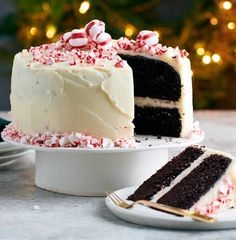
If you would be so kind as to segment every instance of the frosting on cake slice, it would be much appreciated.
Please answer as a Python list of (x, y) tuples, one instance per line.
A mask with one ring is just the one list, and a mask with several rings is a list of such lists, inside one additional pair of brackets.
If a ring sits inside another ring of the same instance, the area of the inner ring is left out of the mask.
[(192, 209), (206, 215), (216, 213), (219, 211), (231, 208), (236, 206), (235, 192), (236, 176), (236, 159), (229, 154), (197, 146), (192, 146), (187, 148), (181, 153), (170, 161), (147, 180), (127, 199), (134, 201), (142, 199), (145, 199), (172, 206), (187, 209)]

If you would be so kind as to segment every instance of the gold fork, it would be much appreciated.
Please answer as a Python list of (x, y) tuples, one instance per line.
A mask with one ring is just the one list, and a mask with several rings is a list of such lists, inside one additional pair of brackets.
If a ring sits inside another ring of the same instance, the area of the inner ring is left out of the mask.
[(134, 207), (132, 206), (136, 203), (159, 210), (161, 210), (169, 213), (176, 214), (182, 216), (187, 216), (199, 221), (201, 221), (209, 223), (213, 223), (217, 221), (217, 219), (215, 218), (203, 215), (197, 212), (179, 208), (173, 207), (166, 205), (152, 202), (145, 200), (141, 200), (131, 203), (129, 203), (120, 198), (116, 193), (110, 191), (106, 191), (107, 196), (111, 199), (114, 204), (122, 208), (128, 209), (129, 208)]

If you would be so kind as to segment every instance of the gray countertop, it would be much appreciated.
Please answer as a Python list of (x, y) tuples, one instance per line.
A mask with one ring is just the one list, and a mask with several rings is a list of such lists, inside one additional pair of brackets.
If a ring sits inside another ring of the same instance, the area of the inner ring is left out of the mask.
[[(236, 230), (206, 231), (187, 231), (167, 230), (135, 225), (120, 220), (111, 213), (105, 205), (103, 197), (81, 197), (58, 194), (42, 190), (34, 186), (34, 154), (30, 154), (20, 159), (15, 163), (7, 167), (0, 168), (0, 239), (100, 239), (118, 240), (125, 239), (159, 239), (163, 240), (168, 239), (236, 239)], [(229, 152), (236, 155), (236, 111), (200, 111), (195, 113), (195, 119), (199, 120), (201, 127), (206, 133), (205, 141), (202, 143), (209, 147)]]

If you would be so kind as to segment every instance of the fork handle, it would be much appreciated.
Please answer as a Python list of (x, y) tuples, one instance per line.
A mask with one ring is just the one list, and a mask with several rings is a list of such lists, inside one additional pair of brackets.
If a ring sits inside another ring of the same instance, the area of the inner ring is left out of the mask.
[(170, 213), (182, 216), (187, 216), (197, 220), (200, 221), (211, 223), (216, 222), (216, 219), (214, 218), (199, 214), (199, 213), (183, 209), (173, 207), (162, 204), (152, 202), (145, 200), (140, 200), (136, 202), (136, 203), (150, 207), (155, 209), (164, 211)]
[(152, 208), (159, 210), (163, 210), (162, 211), (174, 214), (182, 216), (186, 216), (187, 215), (183, 212), (172, 208), (168, 206), (165, 206), (165, 205), (152, 202), (145, 200), (138, 200), (136, 203)]

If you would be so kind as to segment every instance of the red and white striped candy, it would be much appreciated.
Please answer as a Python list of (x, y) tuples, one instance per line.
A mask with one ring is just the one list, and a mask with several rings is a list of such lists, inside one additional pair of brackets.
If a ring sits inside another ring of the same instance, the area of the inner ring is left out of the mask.
[(137, 37), (136, 40), (141, 46), (156, 46), (158, 44), (159, 40), (157, 35), (158, 34), (152, 31), (146, 30), (144, 30), (140, 32)]
[(129, 50), (131, 48), (131, 44), (129, 39), (125, 37), (120, 37), (122, 38), (118, 39), (117, 43), (120, 48), (125, 50)]
[(96, 39), (96, 43), (97, 43), (99, 48), (106, 49), (108, 49), (112, 47), (112, 39), (111, 35), (105, 32), (101, 32), (103, 33), (98, 34)]
[(69, 40), (71, 36), (71, 32), (68, 32), (64, 33), (62, 37), (65, 42), (69, 41)]
[(73, 30), (72, 30), (70, 39), (69, 40), (69, 44), (73, 47), (81, 48), (85, 47), (88, 43), (88, 38), (87, 34), (84, 30), (80, 29), (75, 29)]
[(90, 21), (85, 27), (85, 30), (91, 40), (96, 41), (97, 35), (105, 31), (105, 23), (99, 20), (93, 19), (95, 20)]

